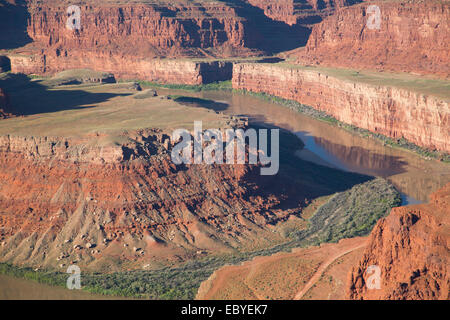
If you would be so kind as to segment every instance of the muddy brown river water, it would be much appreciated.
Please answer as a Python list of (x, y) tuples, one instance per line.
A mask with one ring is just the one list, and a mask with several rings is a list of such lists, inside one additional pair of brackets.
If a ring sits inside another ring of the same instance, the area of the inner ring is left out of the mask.
[(86, 300), (119, 299), (114, 297), (95, 295), (79, 290), (71, 290), (60, 287), (51, 286), (28, 280), (20, 279), (13, 277), (4, 275), (0, 275), (0, 300), (79, 300)]

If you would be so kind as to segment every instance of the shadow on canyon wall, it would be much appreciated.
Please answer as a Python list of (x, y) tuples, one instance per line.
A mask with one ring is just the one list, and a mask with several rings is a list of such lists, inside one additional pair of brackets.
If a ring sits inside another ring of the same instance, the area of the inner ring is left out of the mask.
[(331, 154), (336, 156), (345, 165), (351, 170), (352, 167), (362, 168), (371, 174), (383, 177), (399, 174), (406, 172), (405, 166), (408, 164), (400, 157), (377, 153), (376, 151), (369, 150), (359, 146), (348, 146), (332, 142), (326, 139), (318, 137), (314, 137), (315, 143), (327, 151)]
[(251, 48), (263, 50), (268, 53), (273, 54), (294, 49), (305, 45), (311, 32), (310, 29), (299, 24), (290, 26), (284, 22), (273, 20), (265, 15), (264, 10), (254, 6), (242, 0), (224, 0), (225, 3), (235, 8), (236, 12), (238, 15), (247, 19), (247, 25), (248, 29), (245, 46)]
[(33, 41), (28, 35), (27, 28), (29, 14), (25, 0), (16, 0), (14, 5), (4, 0), (0, 2), (0, 49), (13, 49), (21, 47)]
[(130, 95), (129, 94), (97, 93), (91, 93), (86, 91), (74, 89), (72, 90), (49, 90), (49, 87), (42, 84), (40, 80), (31, 80), (27, 75), (21, 74), (8, 74), (0, 77), (0, 87), (4, 89), (9, 95), (11, 104), (16, 115), (29, 115), (75, 109), (79, 109), (90, 108), (85, 105), (100, 103), (116, 96)]
[(0, 73), (11, 71), (11, 63), (10, 59), (6, 56), (0, 56)]

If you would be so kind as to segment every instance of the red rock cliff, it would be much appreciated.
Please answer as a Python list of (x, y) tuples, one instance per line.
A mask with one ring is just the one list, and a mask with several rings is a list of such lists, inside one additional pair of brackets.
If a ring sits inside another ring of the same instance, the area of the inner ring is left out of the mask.
[[(104, 260), (117, 259), (121, 261), (165, 261), (191, 257), (199, 250), (217, 253), (273, 240), (274, 234), (267, 225), (286, 220), (293, 212), (276, 209), (281, 200), (261, 192), (253, 181), (253, 167), (244, 165), (228, 166), (194, 165), (190, 166), (175, 166), (171, 160), (169, 150), (172, 146), (169, 136), (158, 130), (143, 130), (126, 134), (128, 142), (120, 145), (99, 143), (105, 137), (93, 135), (84, 138), (32, 137), (4, 136), (0, 138), (0, 253), (2, 260), (20, 264), (53, 266), (77, 261), (83, 265), (97, 264)], [(266, 211), (273, 209), (269, 216)]]
[(233, 88), (257, 92), (263, 92), (288, 99), (294, 100), (326, 112), (343, 122), (397, 139), (404, 138), (418, 145), (433, 149), (437, 149), (450, 152), (450, 134), (448, 130), (450, 123), (450, 111), (448, 101), (443, 99), (399, 88), (372, 85), (362, 82), (351, 82), (316, 71), (310, 69), (262, 64), (235, 64), (233, 72)]
[[(354, 267), (350, 275), (347, 293), (349, 299), (435, 299), (448, 300), (450, 287), (450, 261), (449, 257), (450, 243), (450, 183), (447, 186), (432, 195), (430, 203), (418, 205), (394, 208), (389, 216), (380, 220), (372, 232), (365, 252), (358, 265)], [(381, 273), (380, 289), (369, 289), (366, 285), (372, 275), (366, 272), (367, 268), (372, 265), (379, 266)]]
[(112, 55), (100, 53), (93, 54), (92, 52), (84, 51), (73, 53), (72, 51), (65, 56), (59, 56), (44, 54), (13, 54), (9, 56), (11, 63), (11, 72), (16, 73), (35, 74), (42, 75), (53, 74), (65, 70), (83, 68), (112, 73), (119, 79), (138, 79), (158, 82), (195, 85), (227, 80), (231, 78), (232, 74), (232, 63), (219, 61), (206, 62), (178, 59), (151, 59), (141, 58), (119, 55)]
[(276, 0), (278, 1), (270, 0), (246, 0), (252, 5), (261, 8), (268, 17), (275, 20), (282, 21), (290, 25), (293, 25), (298, 23), (307, 24), (311, 24), (316, 23), (326, 16), (333, 13), (336, 8), (350, 5), (363, 1), (361, 0), (327, 0), (323, 1), (319, 0)]
[[(447, 78), (450, 74), (450, 60), (449, 55), (450, 47), (448, 39), (450, 34), (450, 0), (433, 0), (421, 1), (414, 1), (372, 1), (362, 4), (340, 9), (321, 23), (314, 26), (306, 47), (297, 53), (299, 62), (357, 68), (364, 68), (439, 75)], [(366, 12), (368, 5), (377, 5), (380, 9), (381, 24), (379, 29), (371, 29), (367, 27), (367, 21), (369, 16)]]
[[(222, 3), (206, 2), (197, 2), (189, 4), (179, 3), (161, 5), (136, 3), (132, 5), (118, 2), (118, 4), (91, 2), (80, 7), (81, 11), (80, 29), (72, 31), (66, 28), (67, 17), (66, 12), (68, 5), (64, 2), (59, 1), (48, 4), (29, 5), (30, 17), (27, 32), (34, 41), (59, 50), (61, 55), (73, 49), (80, 50), (95, 50), (95, 52), (119, 53), (134, 56), (161, 56), (180, 53), (188, 54), (192, 48), (212, 48), (224, 45), (237, 48), (245, 46), (246, 37), (242, 18), (237, 16), (233, 8)], [(202, 54), (197, 50), (193, 50), (194, 55)]]

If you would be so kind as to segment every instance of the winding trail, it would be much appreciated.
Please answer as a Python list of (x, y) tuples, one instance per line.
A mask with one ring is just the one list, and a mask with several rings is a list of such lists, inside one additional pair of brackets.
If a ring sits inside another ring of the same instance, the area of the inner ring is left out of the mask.
[(295, 295), (294, 300), (300, 300), (312, 287), (320, 278), (322, 275), (326, 270), (334, 261), (343, 256), (351, 252), (364, 247), (366, 246), (366, 241), (362, 244), (358, 243), (344, 251), (337, 252), (335, 255), (333, 255), (322, 263), (316, 272), (301, 290)]
[[(249, 284), (246, 280), (254, 278), (253, 275), (255, 271), (264, 278), (269, 279), (281, 273), (274, 267), (279, 259), (316, 261), (314, 265), (319, 267), (315, 270), (310, 270), (310, 278), (303, 278), (306, 284), (299, 288), (293, 288), (283, 294), (276, 296), (282, 296), (286, 299), (301, 299), (318, 281), (324, 273), (329, 269), (330, 265), (338, 259), (352, 252), (367, 247), (368, 237), (355, 237), (357, 238), (344, 239), (336, 243), (327, 243), (320, 246), (307, 248), (298, 248), (294, 249), (289, 253), (278, 253), (271, 256), (260, 256), (244, 262), (238, 265), (228, 265), (218, 269), (206, 280), (201, 284), (197, 294), (196, 299), (202, 300), (219, 299), (254, 299), (265, 300), (268, 298), (260, 287)], [(336, 276), (343, 279), (342, 272), (347, 272), (350, 265), (344, 260), (344, 266), (339, 268), (339, 275)], [(274, 292), (285, 290), (276, 283), (273, 285)], [(339, 290), (344, 290), (344, 287), (340, 285)]]

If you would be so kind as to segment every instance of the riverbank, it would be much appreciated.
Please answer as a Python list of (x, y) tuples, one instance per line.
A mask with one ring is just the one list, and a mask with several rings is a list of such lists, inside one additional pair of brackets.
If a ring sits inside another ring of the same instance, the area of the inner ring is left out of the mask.
[(375, 133), (369, 130), (358, 127), (341, 121), (323, 111), (318, 110), (312, 107), (293, 100), (284, 98), (263, 92), (255, 92), (243, 89), (233, 89), (231, 81), (218, 82), (204, 85), (193, 85), (167, 84), (135, 80), (143, 86), (155, 88), (163, 88), (179, 90), (185, 90), (191, 92), (196, 92), (217, 90), (230, 91), (240, 94), (249, 95), (293, 110), (310, 117), (338, 127), (350, 132), (354, 133), (362, 137), (374, 139), (380, 142), (384, 145), (409, 151), (428, 160), (434, 159), (446, 163), (450, 163), (450, 154), (445, 152), (428, 149), (417, 145), (403, 138), (398, 139), (394, 139), (380, 133)]
[(450, 111), (448, 103), (449, 96), (448, 91), (449, 82), (444, 80), (426, 79), (409, 75), (401, 75), (385, 73), (372, 73), (365, 71), (355, 71), (344, 69), (332, 69), (294, 65), (281, 62), (274, 64), (263, 64), (249, 63), (235, 64), (233, 68), (233, 88), (257, 93), (273, 95), (285, 99), (295, 101), (321, 111), (346, 124), (367, 130), (376, 134), (388, 137), (402, 145), (406, 145), (407, 141), (423, 148), (445, 154), (450, 152), (450, 138), (448, 130)]
[(234, 92), (250, 95), (264, 100), (273, 103), (283, 106), (301, 113), (318, 120), (323, 121), (353, 133), (357, 134), (362, 137), (376, 139), (384, 145), (405, 150), (410, 151), (428, 160), (434, 159), (446, 163), (450, 163), (450, 155), (449, 153), (426, 149), (415, 144), (403, 138), (398, 139), (394, 139), (379, 133), (375, 133), (371, 131), (340, 121), (334, 117), (324, 112), (307, 105), (303, 104), (296, 101), (282, 98), (271, 94), (254, 92), (246, 90), (233, 89)]

